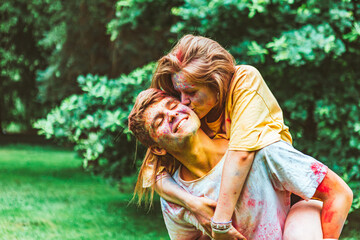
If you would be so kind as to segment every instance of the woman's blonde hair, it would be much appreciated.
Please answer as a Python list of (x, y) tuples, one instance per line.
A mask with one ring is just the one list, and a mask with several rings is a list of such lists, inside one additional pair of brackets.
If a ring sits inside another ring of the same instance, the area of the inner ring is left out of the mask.
[(154, 155), (149, 148), (157, 144), (155, 142), (151, 137), (149, 131), (145, 126), (145, 120), (144, 113), (149, 106), (160, 101), (166, 97), (172, 97), (165, 92), (158, 89), (150, 88), (140, 93), (137, 98), (133, 108), (128, 118), (128, 127), (139, 141), (148, 148), (140, 170), (134, 192), (134, 198), (138, 195), (138, 204), (140, 205), (144, 197), (146, 202), (150, 202), (150, 206), (151, 206), (154, 193), (154, 184), (159, 173), (166, 170), (168, 173), (173, 174), (179, 165), (179, 163), (174, 157), (169, 154), (162, 156)]
[(219, 94), (219, 99), (218, 104), (216, 107), (221, 110), (225, 106), (226, 96), (230, 81), (235, 71), (235, 61), (232, 55), (227, 51), (218, 43), (215, 41), (205, 37), (190, 35), (186, 35), (181, 38), (173, 49), (159, 60), (157, 67), (152, 80), (151, 87), (161, 89), (174, 96), (178, 96), (180, 94), (174, 89), (171, 77), (172, 75), (180, 71), (184, 74), (186, 79), (195, 84), (201, 84), (209, 86), (214, 92)]

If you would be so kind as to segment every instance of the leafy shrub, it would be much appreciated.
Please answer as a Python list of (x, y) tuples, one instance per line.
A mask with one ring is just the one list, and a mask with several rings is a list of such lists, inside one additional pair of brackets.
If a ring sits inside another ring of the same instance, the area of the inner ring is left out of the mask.
[[(360, 103), (359, 98), (360, 80), (360, 30), (360, 6), (356, 1), (292, 0), (259, 1), (251, 0), (188, 0), (167, 2), (152, 0), (119, 0), (116, 6), (116, 15), (107, 25), (108, 32), (126, 57), (128, 52), (134, 52), (133, 59), (140, 55), (150, 59), (156, 53), (168, 51), (175, 38), (188, 33), (198, 34), (210, 37), (226, 47), (234, 56), (239, 64), (251, 64), (258, 68), (283, 109), (286, 123), (289, 126), (294, 139), (294, 145), (300, 150), (324, 162), (347, 181), (354, 191), (356, 196), (354, 207), (360, 208), (360, 176), (359, 172), (360, 160)], [(63, 101), (61, 105), (50, 113), (46, 119), (38, 121), (36, 125), (43, 133), (56, 138), (71, 140), (84, 157), (85, 163), (90, 160), (98, 161), (105, 175), (121, 176), (132, 171), (131, 163), (135, 146), (126, 128), (126, 117), (131, 106), (134, 96), (149, 83), (152, 64), (114, 80), (90, 75), (77, 79), (84, 94), (72, 96)], [(142, 46), (148, 43), (157, 51), (147, 53), (148, 48), (131, 48), (128, 28), (136, 29)], [(143, 22), (148, 17), (156, 22)], [(129, 59), (124, 64), (128, 65), (133, 60)], [(142, 80), (135, 81), (140, 74)]]
[(77, 81), (84, 94), (73, 95), (63, 100), (59, 107), (54, 108), (47, 116), (46, 119), (40, 119), (34, 125), (34, 127), (40, 129), (40, 134), (44, 134), (48, 138), (54, 138), (60, 141), (69, 141), (75, 144), (75, 149), (80, 153), (84, 160), (84, 166), (108, 177), (119, 178), (123, 176), (128, 175), (134, 171), (134, 157), (132, 154), (136, 149), (136, 143), (131, 136), (127, 127), (127, 117), (131, 109), (135, 99), (139, 92), (145, 89), (150, 83), (154, 65), (153, 62), (126, 75), (122, 75), (116, 79), (91, 75), (83, 76), (79, 76)]
[(234, 55), (238, 63), (254, 65), (258, 68), (283, 109), (286, 123), (290, 126), (290, 130), (294, 139), (294, 145), (299, 149), (325, 163), (346, 180), (354, 192), (355, 199), (354, 208), (360, 208), (360, 175), (359, 171), (360, 161), (360, 102), (359, 98), (360, 80), (360, 26), (359, 17), (360, 13), (359, 2), (346, 0), (331, 2), (325, 0), (313, 1), (282, 0), (270, 1), (238, 0), (221, 1), (217, 0), (184, 0), (184, 4), (173, 9), (173, 14), (179, 16), (180, 20), (172, 27), (172, 31), (180, 36), (185, 33), (192, 32), (210, 37), (218, 41)]

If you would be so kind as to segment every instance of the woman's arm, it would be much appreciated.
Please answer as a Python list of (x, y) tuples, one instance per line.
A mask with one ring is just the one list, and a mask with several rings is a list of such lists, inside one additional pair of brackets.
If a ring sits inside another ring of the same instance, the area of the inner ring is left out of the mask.
[[(254, 152), (239, 151), (235, 151), (229, 150), (225, 160), (222, 176), (221, 184), (220, 193), (215, 213), (213, 219), (214, 222), (225, 222), (229, 221), (232, 217), (235, 207), (244, 184), (247, 176), (250, 170), (252, 163), (254, 159)], [(229, 236), (226, 234), (220, 233), (222, 234), (213, 234), (214, 239), (229, 239)]]
[(353, 194), (351, 190), (348, 186), (339, 176), (329, 169), (321, 184), (318, 187), (315, 193), (314, 197), (319, 199), (323, 201), (323, 207), (321, 213), (321, 224), (324, 238), (337, 239), (339, 238), (341, 232), (351, 206), (353, 198)]
[(168, 201), (179, 205), (183, 207), (192, 212), (195, 217), (208, 233), (211, 234), (210, 220), (214, 213), (214, 210), (216, 206), (216, 202), (208, 198), (204, 197), (198, 197), (191, 194), (186, 191), (179, 185), (178, 185), (168, 173), (163, 173), (166, 175), (155, 183), (155, 191), (163, 198)]

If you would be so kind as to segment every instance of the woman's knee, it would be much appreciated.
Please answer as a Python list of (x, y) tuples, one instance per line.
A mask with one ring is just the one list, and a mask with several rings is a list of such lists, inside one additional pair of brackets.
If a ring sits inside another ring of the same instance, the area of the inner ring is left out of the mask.
[(301, 201), (297, 203), (291, 208), (286, 220), (284, 230), (284, 234), (283, 236), (284, 240), (296, 240), (300, 239), (317, 240), (322, 239), (321, 216), (322, 202), (315, 200), (311, 200), (307, 201)]

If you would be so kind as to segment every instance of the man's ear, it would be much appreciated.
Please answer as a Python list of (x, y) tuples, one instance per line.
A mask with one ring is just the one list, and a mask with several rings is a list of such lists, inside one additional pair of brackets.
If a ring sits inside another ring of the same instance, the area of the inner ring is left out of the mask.
[(161, 155), (162, 156), (167, 154), (165, 153), (167, 153), (165, 149), (158, 146), (151, 146), (150, 149), (153, 154), (157, 155)]

